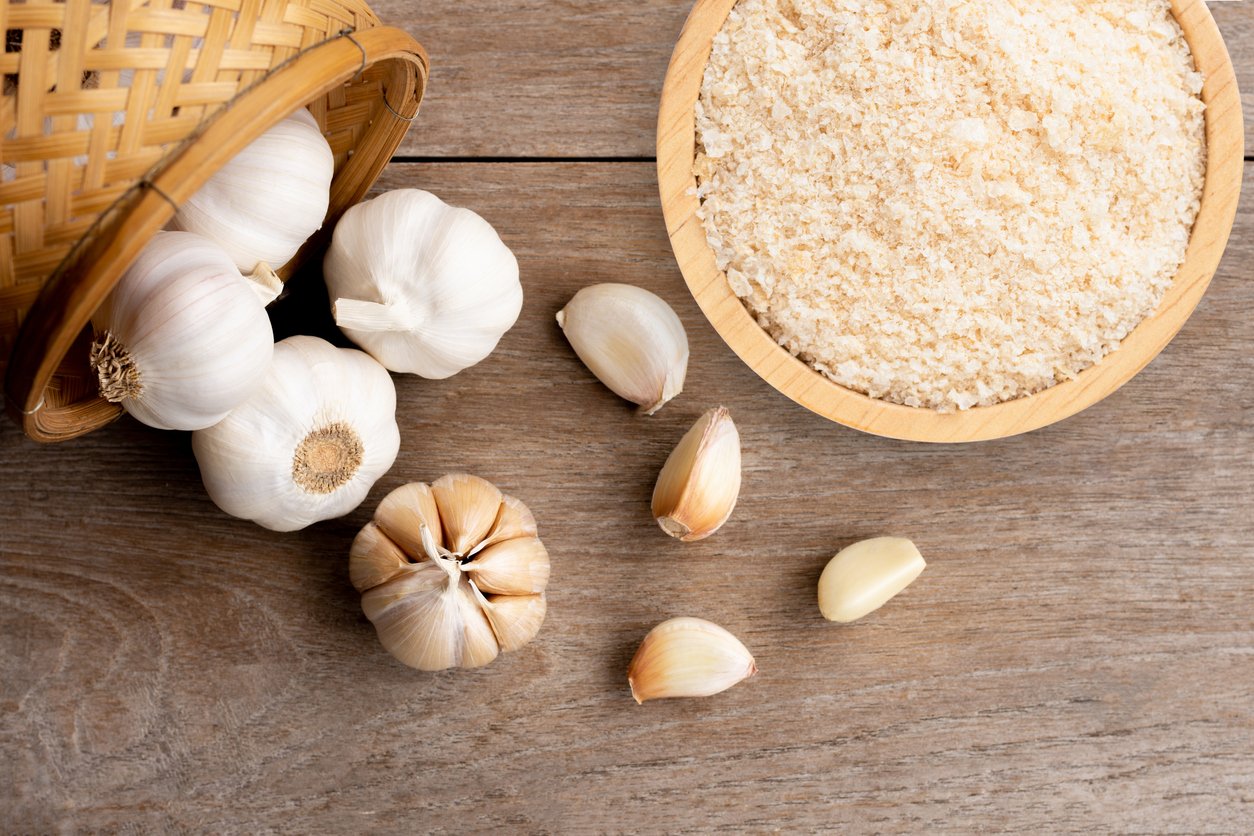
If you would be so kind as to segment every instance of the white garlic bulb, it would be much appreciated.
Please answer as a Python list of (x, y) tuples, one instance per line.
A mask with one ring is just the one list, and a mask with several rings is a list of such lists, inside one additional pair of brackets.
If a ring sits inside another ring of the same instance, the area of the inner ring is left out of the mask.
[(268, 369), (274, 347), (270, 321), (251, 287), (222, 249), (203, 237), (184, 232), (157, 232), (91, 319), (96, 333), (90, 357), (103, 397), (118, 404), (142, 423), (161, 429), (194, 430), (214, 425), (258, 389)]
[(536, 635), (546, 614), (545, 590), (550, 574), (549, 556), (538, 536), (534, 518), (525, 505), (479, 477), (452, 473), (429, 485), (416, 482), (396, 489), (382, 501), (374, 517), (354, 541), (350, 555), (350, 579), (362, 596), (363, 612), (375, 626), (383, 646), (404, 664), (425, 671), (486, 665), (500, 653), (519, 649)]
[(515, 322), (521, 310), (523, 295), (516, 258), (487, 221), (468, 209), (450, 206), (428, 192), (412, 189), (390, 191), (349, 209), (337, 224), (323, 267), (336, 322), (347, 336), (392, 371), (412, 373), (432, 379), (447, 378), (485, 359)]
[(392, 466), (399, 449), (399, 432), (395, 418), (395, 388), (387, 371), (361, 351), (338, 348), (316, 337), (294, 336), (275, 344), (273, 361), (258, 392), (216, 425), (193, 434), (193, 448), (209, 496), (223, 511), (276, 531), (292, 531), (349, 513), (363, 501), (373, 484)]
[(555, 317), (578, 356), (600, 381), (622, 398), (638, 405), (644, 414), (651, 415), (682, 391), (689, 358), (689, 347), (684, 327), (672, 308), (658, 296), (644, 289), (627, 284), (605, 283), (582, 288)]
[(179, 209), (168, 228), (191, 231), (212, 239), (225, 249), (243, 273), (253, 273), (261, 265), (278, 269), (293, 257), (302, 244), (320, 228), (328, 211), (331, 185), (335, 168), (333, 152), (311, 113), (302, 107), (254, 140), (216, 173)]

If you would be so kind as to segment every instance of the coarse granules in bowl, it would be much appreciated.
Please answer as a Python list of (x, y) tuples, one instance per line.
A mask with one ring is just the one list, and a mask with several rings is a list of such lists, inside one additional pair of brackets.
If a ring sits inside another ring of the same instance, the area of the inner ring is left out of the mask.
[[(743, 0), (698, 3), (673, 58), (659, 123), (659, 172), (668, 223), (685, 276), (710, 318), (741, 356), (786, 393), (836, 420), (882, 434), (930, 440), (973, 440), (1025, 431), (1076, 412), (1117, 388), (1158, 352), (1197, 302), (1227, 240), (1240, 181), (1241, 131), (1230, 62), (1203, 4), (1145, 0), (983, 3), (976, 0)], [(765, 349), (727, 307), (727, 294), (739, 299), (759, 326), (805, 373)], [(1174, 320), (1169, 315), (1174, 295), (1192, 300)], [(691, 173), (684, 179), (676, 170), (686, 154)], [(709, 275), (724, 277), (712, 295)]]

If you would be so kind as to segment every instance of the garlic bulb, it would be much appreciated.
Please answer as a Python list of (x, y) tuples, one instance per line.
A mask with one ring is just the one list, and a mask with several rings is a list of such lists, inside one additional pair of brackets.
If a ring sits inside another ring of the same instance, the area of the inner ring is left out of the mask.
[(265, 310), (228, 256), (209, 240), (186, 232), (157, 232), (91, 319), (96, 335), (89, 358), (104, 398), (120, 405), (140, 422), (161, 429), (194, 430), (213, 425), (259, 389), (273, 353), (273, 333)]
[(413, 373), (434, 380), (448, 377), (485, 359), (515, 322), (521, 310), (523, 295), (516, 258), (489, 224), (471, 210), (449, 206), (430, 193), (413, 189), (390, 191), (349, 209), (337, 224), (323, 267), (336, 322), (348, 337), (392, 371)]
[(830, 560), (819, 579), (818, 600), (821, 613), (829, 620), (844, 623), (855, 621), (876, 610), (911, 584), (927, 566), (914, 543), (907, 539), (896, 537), (878, 537), (857, 542), (843, 549)]
[(670, 619), (654, 627), (645, 638), (631, 661), (628, 671), (629, 687), (637, 703), (660, 698), (709, 696), (725, 690), (756, 673), (757, 667), (751, 654), (737, 638), (722, 627), (699, 618), (682, 617)]
[(281, 267), (294, 256), (302, 244), (321, 227), (328, 210), (335, 163), (331, 148), (310, 111), (302, 107), (254, 140), (216, 173), (181, 207), (168, 227), (203, 234), (223, 247), (243, 273)]
[(517, 650), (537, 634), (546, 613), (545, 589), (551, 572), (548, 554), (538, 537), (535, 520), (526, 506), (481, 478), (454, 473), (431, 484), (411, 483), (395, 490), (382, 501), (374, 517), (356, 537), (350, 553), (350, 579), (362, 596), (363, 612), (375, 626), (382, 645), (402, 663), (425, 671), (484, 666), (502, 651)]
[(350, 512), (361, 503), (377, 479), (391, 467), (399, 450), (399, 431), (395, 420), (396, 392), (387, 371), (360, 351), (338, 348), (321, 339), (297, 335), (275, 344), (273, 361), (258, 392), (216, 425), (193, 434), (193, 448), (209, 496), (223, 511), (276, 531), (291, 531)]
[(608, 283), (582, 288), (557, 315), (559, 325), (579, 357), (598, 379), (620, 397), (638, 405), (645, 415), (651, 415), (683, 390), (689, 356), (686, 333), (679, 318), (666, 302), (651, 292), (631, 285)]
[(668, 458), (656, 482), (652, 500), (652, 512), (660, 527), (668, 534), (684, 542), (693, 542), (710, 536), (726, 522), (735, 507), (741, 484), (741, 460), (740, 437), (728, 411), (721, 406), (705, 413), (684, 436)]

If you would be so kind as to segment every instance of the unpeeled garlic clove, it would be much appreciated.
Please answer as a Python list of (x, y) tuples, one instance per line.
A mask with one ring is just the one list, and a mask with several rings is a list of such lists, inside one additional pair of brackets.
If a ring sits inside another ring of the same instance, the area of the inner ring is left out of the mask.
[(710, 536), (726, 522), (734, 509), (741, 485), (741, 455), (739, 435), (727, 409), (719, 407), (706, 412), (684, 436), (668, 458), (657, 480), (652, 499), (652, 512), (660, 527), (668, 534), (684, 542), (693, 542)]
[(818, 603), (823, 616), (829, 620), (844, 623), (852, 622), (876, 610), (912, 583), (927, 565), (915, 545), (908, 539), (896, 537), (878, 537), (854, 543), (837, 553), (825, 567), (818, 584)]
[(503, 499), (500, 490), (482, 478), (465, 474), (452, 474), (440, 478), (431, 487), (443, 526), (447, 548), (461, 557), (486, 537), (498, 519)]
[(753, 657), (736, 637), (720, 626), (699, 618), (679, 617), (660, 623), (648, 633), (629, 665), (628, 679), (632, 694), (638, 703), (660, 698), (709, 696), (720, 692), (755, 674), (757, 670)]
[(546, 614), (547, 602), (544, 593), (527, 596), (505, 595), (495, 595), (485, 599), (484, 611), (498, 640), (501, 652), (510, 652), (520, 648), (532, 640), (538, 632)]
[(465, 564), (463, 569), (478, 588), (486, 592), (516, 595), (527, 593), (539, 593), (545, 589), (550, 575), (550, 558), (542, 542), (533, 536), (511, 539), (491, 545), (475, 553), (474, 560)]
[(651, 415), (683, 390), (689, 356), (688, 340), (681, 321), (666, 301), (646, 290), (627, 284), (605, 283), (582, 288), (557, 315), (557, 321), (577, 354), (598, 379), (619, 396), (638, 405), (646, 415)]

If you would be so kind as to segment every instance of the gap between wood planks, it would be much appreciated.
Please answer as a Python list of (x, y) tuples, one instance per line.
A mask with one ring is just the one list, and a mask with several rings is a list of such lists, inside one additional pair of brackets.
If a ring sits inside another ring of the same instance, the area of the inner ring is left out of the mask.
[(513, 163), (656, 163), (656, 156), (587, 156), (581, 157), (547, 156), (415, 156), (397, 155), (391, 158), (391, 163), (469, 163), (490, 164)]
[[(546, 156), (411, 156), (399, 155), (391, 158), (391, 163), (574, 163), (656, 163), (656, 156), (590, 156), (580, 157)], [(1254, 162), (1254, 155), (1244, 155), (1244, 162)]]

